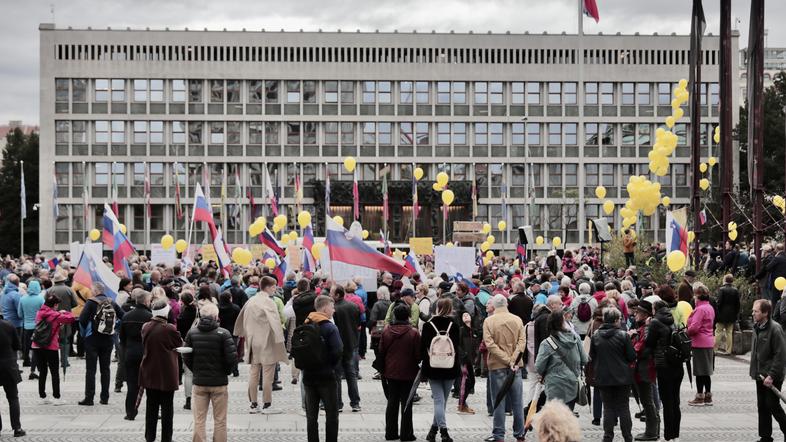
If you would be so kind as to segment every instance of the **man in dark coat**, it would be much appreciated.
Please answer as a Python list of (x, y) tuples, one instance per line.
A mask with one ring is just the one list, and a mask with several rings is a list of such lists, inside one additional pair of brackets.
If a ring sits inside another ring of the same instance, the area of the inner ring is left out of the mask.
[(524, 282), (514, 282), (513, 289), (514, 294), (508, 300), (508, 308), (509, 312), (517, 316), (521, 319), (525, 327), (531, 319), (533, 306), (533, 300), (528, 296)]
[(302, 325), (305, 321), (309, 314), (315, 311), (314, 304), (316, 298), (316, 294), (310, 287), (309, 280), (304, 278), (297, 282), (297, 289), (298, 295), (293, 299), (292, 304), (296, 319), (296, 326)]
[[(718, 290), (717, 301), (716, 329), (715, 334), (715, 344), (716, 352), (720, 354), (731, 354), (733, 347), (733, 337), (734, 325), (738, 318), (741, 306), (740, 301), (740, 295), (738, 291), (732, 284), (734, 278), (732, 274), (728, 274), (724, 276), (724, 285)], [(723, 347), (720, 346), (722, 341), (725, 341)]]
[(334, 286), (332, 292), (335, 305), (334, 321), (339, 331), (343, 345), (342, 359), (337, 369), (337, 398), (339, 411), (343, 408), (341, 380), (342, 373), (346, 381), (350, 400), (350, 406), (353, 412), (361, 412), (359, 391), (357, 384), (357, 375), (353, 359), (357, 351), (358, 341), (358, 331), (360, 323), (360, 309), (354, 303), (344, 300), (344, 288), (340, 286)]
[(781, 298), (781, 292), (774, 288), (774, 281), (779, 277), (786, 277), (786, 254), (784, 251), (784, 243), (778, 243), (775, 248), (775, 254), (769, 261), (766, 266), (762, 266), (762, 270), (753, 277), (757, 280), (764, 278), (764, 282), (763, 286), (767, 291), (768, 289), (771, 296), (771, 301), (773, 305)]
[(17, 354), (21, 349), (19, 337), (15, 327), (9, 322), (4, 320), (0, 320), (0, 384), (3, 388), (9, 405), (9, 411), (12, 427), (14, 431), (14, 437), (18, 437), (25, 436), (26, 432), (21, 428), (20, 417), (20, 407), (17, 384), (21, 382), (21, 378), (17, 361)]
[[(92, 288), (94, 296), (85, 303), (79, 318), (80, 333), (83, 337), (86, 355), (85, 391), (84, 398), (79, 404), (85, 406), (92, 406), (95, 394), (95, 378), (97, 365), (100, 365), (100, 378), (101, 384), (100, 403), (104, 405), (108, 404), (109, 394), (111, 353), (114, 345), (113, 338), (114, 334), (104, 334), (97, 331), (99, 320), (96, 315), (103, 304), (108, 302), (115, 311), (115, 320), (121, 320), (124, 316), (124, 311), (104, 293), (104, 287), (97, 285)], [(118, 332), (116, 326), (114, 331)]]
[(124, 316), (119, 328), (119, 339), (125, 350), (125, 367), (127, 390), (125, 404), (126, 415), (124, 420), (134, 420), (137, 412), (135, 404), (138, 394), (139, 371), (144, 353), (142, 334), (142, 327), (153, 317), (150, 310), (151, 294), (146, 291), (138, 291), (136, 295), (135, 302), (132, 309)]
[(755, 382), (756, 386), (758, 421), (758, 431), (760, 438), (760, 442), (772, 442), (772, 419), (774, 418), (778, 423), (782, 433), (786, 435), (786, 415), (777, 396), (770, 388), (775, 387), (778, 391), (782, 387), (784, 376), (783, 368), (786, 363), (786, 341), (783, 330), (779, 324), (771, 319), (772, 305), (768, 300), (761, 299), (754, 301), (752, 312), (754, 323), (754, 331), (749, 374)]

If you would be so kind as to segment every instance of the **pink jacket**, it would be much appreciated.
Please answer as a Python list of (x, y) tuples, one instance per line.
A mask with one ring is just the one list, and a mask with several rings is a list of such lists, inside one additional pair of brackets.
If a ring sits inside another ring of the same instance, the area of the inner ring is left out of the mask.
[[(51, 323), (51, 339), (49, 344), (42, 349), (55, 351), (59, 350), (59, 333), (61, 325), (73, 323), (76, 319), (71, 312), (59, 312), (44, 304), (41, 307), (36, 316), (36, 323), (42, 320), (45, 320)], [(40, 348), (34, 341), (32, 344), (32, 348)]]
[(687, 323), (687, 331), (692, 340), (692, 348), (714, 348), (714, 338), (713, 327), (715, 315), (714, 310), (708, 301), (702, 300), (697, 300), (695, 309), (689, 317)]

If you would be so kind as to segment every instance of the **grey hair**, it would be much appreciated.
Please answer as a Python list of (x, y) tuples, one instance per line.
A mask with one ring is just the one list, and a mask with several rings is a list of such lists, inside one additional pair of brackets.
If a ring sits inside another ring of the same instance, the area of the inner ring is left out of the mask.
[(505, 298), (505, 296), (501, 294), (496, 294), (491, 300), (492, 304), (494, 308), (507, 307), (508, 303), (507, 298)]
[(217, 306), (211, 302), (207, 302), (201, 306), (199, 312), (201, 317), (205, 317), (215, 319), (217, 319), (219, 311)]
[(608, 307), (603, 309), (602, 314), (603, 312), (603, 322), (606, 324), (614, 324), (621, 319), (621, 313), (617, 308), (613, 307)]
[(591, 288), (589, 284), (585, 282), (579, 285), (579, 293), (582, 294), (590, 294), (591, 292)]
[(541, 289), (547, 292), (549, 292), (551, 288), (551, 283), (549, 282), (543, 282), (541, 285)]
[(632, 282), (626, 279), (625, 279), (621, 281), (620, 286), (623, 292), (624, 291), (628, 291), (633, 289), (633, 285)]
[(570, 277), (565, 276), (561, 279), (560, 283), (560, 287), (570, 287), (572, 282)]
[(134, 291), (136, 292), (134, 298), (135, 302), (138, 304), (145, 304), (151, 297), (151, 293), (144, 290), (140, 290), (138, 291)]
[(557, 305), (561, 307), (562, 305), (562, 300), (560, 296), (558, 295), (549, 295), (546, 302), (547, 306), (550, 305)]
[[(155, 311), (156, 310), (161, 310), (167, 307), (170, 304), (164, 299), (157, 299), (151, 306), (151, 310)], [(144, 292), (144, 293), (149, 295), (149, 293), (148, 292)], [(201, 314), (202, 310), (200, 310)]]
[(377, 299), (380, 300), (390, 300), (390, 294), (389, 289), (385, 286), (381, 286), (377, 288)]

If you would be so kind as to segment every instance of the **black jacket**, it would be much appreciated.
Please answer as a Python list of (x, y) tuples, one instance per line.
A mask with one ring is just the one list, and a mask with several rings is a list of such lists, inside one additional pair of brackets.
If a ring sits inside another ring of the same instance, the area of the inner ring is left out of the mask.
[(6, 383), (17, 383), (21, 382), (21, 378), (17, 361), (17, 353), (21, 348), (19, 337), (15, 327), (9, 322), (4, 320), (0, 320), (0, 385), (6, 385)]
[(637, 356), (630, 340), (625, 332), (611, 324), (604, 324), (601, 328), (594, 333), (591, 340), (589, 356), (593, 364), (594, 374), (594, 385), (600, 387), (623, 386), (633, 384), (633, 374), (630, 364), (635, 361)]
[(756, 279), (760, 279), (765, 275), (765, 271), (769, 275), (768, 279), (765, 283), (764, 287), (769, 287), (774, 291), (774, 281), (779, 277), (786, 277), (786, 255), (779, 253), (770, 260), (755, 277)]
[(749, 374), (754, 380), (758, 380), (759, 375), (766, 377), (771, 376), (775, 382), (783, 381), (784, 377), (784, 364), (786, 364), (786, 342), (782, 327), (777, 323), (769, 319), (763, 326), (755, 325)]
[(740, 311), (740, 295), (737, 289), (732, 284), (725, 284), (718, 290), (717, 303), (717, 307), (716, 322), (723, 324), (732, 324), (737, 321)]
[[(422, 329), (421, 342), (422, 376), (423, 379), (454, 379), (460, 376), (460, 361), (461, 345), (459, 329), (453, 317), (439, 316), (433, 316), (429, 322), (424, 324)], [(428, 353), (431, 342), (437, 333), (431, 325), (432, 323), (439, 331), (443, 332), (447, 330), (450, 323), (453, 323), (451, 327), (448, 335), (452, 341), (456, 357), (453, 368), (449, 369), (431, 368)]]
[(335, 324), (339, 331), (343, 345), (343, 355), (344, 359), (351, 358), (358, 345), (358, 329), (360, 322), (360, 311), (357, 305), (342, 299), (335, 303), (335, 311), (333, 317)]
[(508, 299), (508, 308), (509, 312), (519, 317), (525, 327), (532, 318), (533, 300), (525, 293), (516, 293)]
[(202, 317), (197, 327), (191, 329), (188, 333), (185, 340), (185, 346), (193, 349), (192, 353), (184, 353), (183, 360), (186, 365), (193, 373), (193, 384), (201, 386), (223, 386), (228, 384), (228, 375), (232, 370), (237, 360), (236, 348), (231, 333), (226, 329), (219, 327), (218, 322), (212, 318)]
[(237, 308), (242, 308), (248, 300), (248, 296), (242, 288), (235, 285), (231, 285), (228, 290), (230, 291), (232, 303), (239, 307)]
[(197, 313), (196, 308), (196, 301), (192, 305), (184, 305), (181, 309), (180, 313), (177, 320), (177, 328), (183, 339), (185, 338), (192, 326), (196, 318)]
[(144, 353), (142, 337), (142, 326), (152, 319), (152, 314), (150, 309), (143, 305), (133, 304), (133, 308), (124, 316), (119, 328), (119, 336), (120, 342), (124, 345), (126, 353), (126, 360), (138, 360), (140, 363)]
[(219, 309), (219, 320), (221, 327), (231, 332), (234, 331), (236, 319), (240, 311), (240, 307), (231, 302), (227, 303), (220, 302), (218, 307)]
[(647, 332), (645, 344), (653, 353), (656, 369), (670, 369), (679, 368), (669, 362), (666, 357), (666, 349), (670, 344), (671, 334), (674, 327), (674, 320), (669, 307), (665, 306), (657, 310), (654, 317), (650, 322)]
[(539, 351), (540, 344), (547, 338), (549, 337), (548, 324), (548, 319), (551, 312), (545, 305), (538, 311), (537, 316), (532, 319), (534, 322), (534, 329), (535, 359)]
[(296, 326), (302, 325), (310, 313), (315, 311), (314, 304), (316, 297), (315, 293), (312, 291), (308, 291), (300, 294), (295, 297), (292, 302), (292, 307), (295, 313), (296, 322)]
[(317, 371), (307, 370), (303, 370), (303, 383), (306, 385), (323, 385), (331, 383), (335, 383), (335, 369), (341, 359), (343, 352), (343, 344), (337, 328), (330, 320), (319, 321), (320, 335), (325, 345), (325, 354), (327, 358), (327, 363), (323, 369)]

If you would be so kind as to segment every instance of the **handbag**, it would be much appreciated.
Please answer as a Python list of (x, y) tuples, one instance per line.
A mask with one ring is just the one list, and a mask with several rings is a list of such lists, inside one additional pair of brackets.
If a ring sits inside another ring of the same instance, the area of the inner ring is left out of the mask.
[[(583, 370), (579, 370), (579, 374), (577, 376), (577, 380), (576, 384), (577, 392), (575, 402), (581, 406), (586, 406), (589, 402), (589, 396), (588, 389), (584, 375)], [(554, 351), (559, 355), (559, 361), (569, 369), (570, 369), (565, 362), (565, 355), (551, 337), (546, 339), (546, 340)]]

